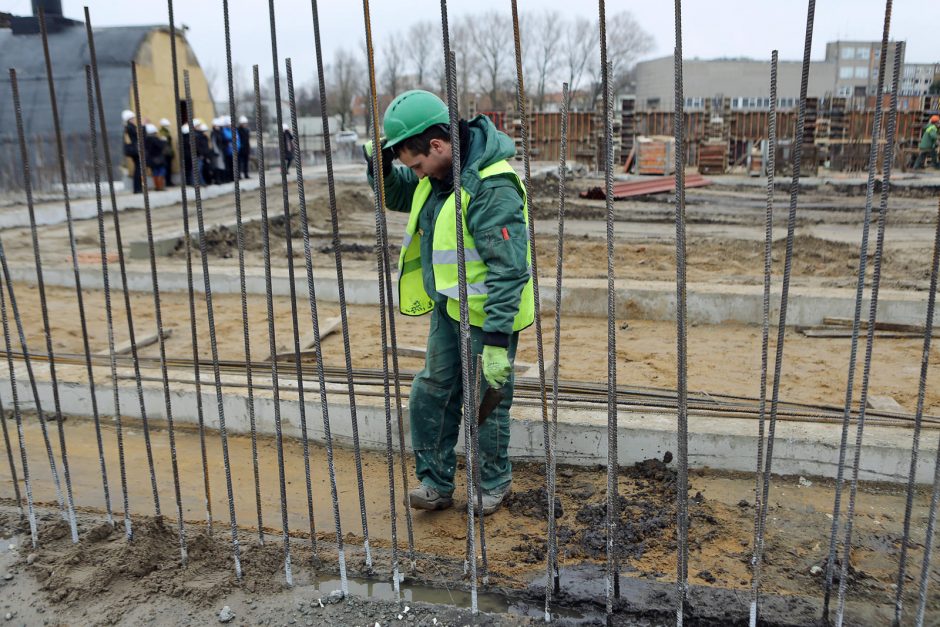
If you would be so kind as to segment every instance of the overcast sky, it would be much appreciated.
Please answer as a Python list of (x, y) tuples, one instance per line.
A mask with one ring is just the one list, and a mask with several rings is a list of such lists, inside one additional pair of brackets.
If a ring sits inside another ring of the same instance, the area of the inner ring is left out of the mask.
[[(771, 49), (778, 48), (782, 59), (799, 60), (802, 56), (806, 16), (806, 1), (756, 0), (730, 0), (711, 2), (696, 0), (683, 3), (683, 45), (686, 58), (740, 57), (769, 58)], [(814, 34), (813, 59), (822, 59), (826, 42), (838, 39), (881, 40), (885, 2), (872, 0), (826, 0), (817, 3)], [(177, 23), (190, 27), (187, 36), (201, 64), (224, 77), (225, 51), (221, 0), (177, 0), (174, 4)], [(271, 75), (268, 3), (261, 0), (230, 0), (230, 12), (234, 62), (246, 68), (258, 63), (264, 75)], [(310, 0), (275, 0), (279, 57), (291, 57), (298, 82), (307, 82), (315, 73)], [(940, 48), (937, 41), (937, 9), (922, 1), (894, 3), (891, 37), (907, 41), (907, 62), (940, 62)], [(99, 26), (167, 23), (166, 1), (62, 0), (65, 15), (74, 19), (82, 19), (85, 4), (90, 8), (92, 23)], [(321, 33), (326, 61), (342, 46), (356, 51), (364, 31), (362, 3), (355, 0), (321, 0), (319, 4)], [(380, 50), (383, 39), (422, 18), (440, 22), (440, 2), (428, 0), (373, 0), (370, 5), (375, 46)], [(670, 54), (674, 45), (673, 2), (607, 0), (607, 15), (628, 9), (654, 38), (654, 48), (648, 58)], [(568, 0), (518, 0), (520, 13), (553, 8), (568, 16), (579, 15), (596, 20), (597, 12), (594, 3)], [(504, 12), (508, 21), (512, 17), (510, 0), (477, 0), (449, 3), (450, 18), (491, 9)], [(30, 0), (0, 0), (0, 10), (26, 16), (31, 10)]]

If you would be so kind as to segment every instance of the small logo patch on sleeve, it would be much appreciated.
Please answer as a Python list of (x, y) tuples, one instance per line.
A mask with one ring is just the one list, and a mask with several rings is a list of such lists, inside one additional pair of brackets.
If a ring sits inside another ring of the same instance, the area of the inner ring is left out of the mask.
[(502, 230), (502, 235), (504, 240), (509, 240), (510, 238), (507, 227), (503, 227)]

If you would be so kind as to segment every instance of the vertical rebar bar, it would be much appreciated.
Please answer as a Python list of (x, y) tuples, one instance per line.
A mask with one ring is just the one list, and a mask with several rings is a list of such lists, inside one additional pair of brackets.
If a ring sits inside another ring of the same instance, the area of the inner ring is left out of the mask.
[(108, 182), (115, 241), (115, 249), (118, 259), (122, 291), (128, 330), (135, 381), (141, 418), (155, 513), (156, 518), (161, 518), (159, 497), (149, 427), (141, 379), (133, 316), (128, 285), (119, 214), (114, 186), (113, 162), (111, 156), (103, 98), (93, 31), (88, 7), (85, 7), (86, 32), (95, 90), (96, 105), (98, 112), (102, 147)]
[[(314, 348), (325, 442), (338, 556), (338, 561), (341, 583), (341, 590), (344, 596), (348, 595), (348, 587), (344, 544), (343, 540), (334, 461), (333, 442), (331, 433), (327, 392), (324, 370), (316, 293), (313, 272), (313, 265), (304, 187), (302, 159), (299, 142), (294, 142), (294, 156), (298, 193), (298, 204), (303, 242), (306, 274)], [(287, 85), (291, 128), (295, 137), (299, 136), (298, 130), (296, 104), (291, 61), (289, 57), (286, 62)]]
[[(7, 364), (8, 368), (14, 419), (17, 429), (19, 451), (27, 503), (27, 512), (30, 530), (31, 543), (34, 548), (38, 546), (38, 530), (35, 512), (28, 458), (20, 406), (9, 325), (8, 312), (2, 286), (0, 286), (0, 317), (2, 324)], [(0, 259), (5, 267), (5, 256), (2, 241), (0, 241)], [(3, 278), (4, 284), (7, 280), (5, 272)], [(12, 287), (7, 285), (8, 290)]]
[[(171, 465), (175, 499), (177, 510), (179, 542), (182, 564), (187, 562), (187, 553), (180, 486), (171, 398), (166, 361), (166, 354), (161, 303), (153, 234), (152, 220), (149, 196), (149, 186), (144, 175), (145, 168), (140, 168), (141, 183), (151, 276), (151, 289), (153, 297), (155, 321), (157, 330), (157, 335), (165, 411), (168, 429)], [(133, 100), (136, 113), (138, 154), (145, 155), (143, 120), (140, 111), (139, 87), (136, 62), (132, 62), (131, 67)]]
[(554, 577), (556, 592), (558, 587), (557, 544), (555, 509), (556, 478), (555, 471), (555, 447), (557, 439), (557, 431), (561, 329), (561, 311), (564, 251), (564, 232), (567, 172), (568, 129), (570, 101), (569, 84), (565, 81), (562, 85), (562, 96), (560, 120), (560, 151), (558, 175), (558, 220), (556, 266), (556, 277), (554, 299), (553, 363), (552, 376), (552, 410), (550, 436), (548, 450), (549, 470), (548, 474), (547, 503), (548, 546), (544, 617), (547, 623), (551, 620), (550, 604), (551, 600), (551, 588), (548, 581)]
[(260, 197), (263, 264), (265, 279), (266, 313), (267, 318), (269, 349), (271, 356), (271, 373), (279, 485), (282, 526), (285, 560), (285, 576), (288, 587), (293, 585), (286, 491), (286, 485), (279, 386), (279, 381), (275, 327), (275, 316), (273, 304), (269, 232), (263, 134), (263, 120), (261, 103), (259, 70), (258, 65), (253, 65), (254, 102)]
[[(274, 0), (268, 0), (272, 55), (274, 91), (275, 95), (275, 110), (279, 141), (280, 168), (289, 292), (295, 376), (297, 381), (298, 407), (302, 440), (310, 539), (314, 560), (318, 559), (318, 551), (309, 458), (309, 443), (307, 435), (306, 410), (303, 371), (300, 352), (299, 320), (297, 306), (296, 281), (294, 265), (287, 163), (285, 162), (286, 146), (283, 130), (284, 124), (280, 86), (279, 61), (277, 54), (277, 44)], [(296, 151), (299, 147), (299, 138), (295, 133), (293, 142)], [(276, 360), (276, 355), (272, 353), (271, 359)]]
[[(523, 184), (527, 200), (529, 204), (528, 231), (531, 258), (535, 317), (534, 321), (543, 431), (543, 444), (546, 456), (545, 462), (546, 484), (554, 480), (551, 474), (554, 470), (548, 454), (551, 448), (549, 418), (544, 360), (544, 351), (541, 320), (540, 295), (537, 253), (535, 242), (535, 201), (531, 192), (530, 142), (529, 133), (528, 106), (524, 80), (521, 38), (517, 0), (511, 0), (511, 4), (516, 72), (516, 103), (520, 118), (520, 130), (523, 164)], [(553, 564), (553, 585), (555, 595), (560, 592), (557, 564)]]
[[(924, 553), (918, 588), (919, 596), (915, 624), (919, 627), (924, 624), (929, 578), (934, 547), (934, 537), (938, 506), (940, 502), (940, 455), (937, 455), (935, 461), (933, 484), (924, 541)], [(940, 202), (938, 202), (930, 283), (931, 287), (927, 311), (928, 315), (925, 327), (924, 346), (921, 368), (916, 421), (922, 420), (923, 413), (923, 400), (926, 389), (926, 378), (929, 359), (930, 343), (933, 331), (933, 316), (940, 269)], [(905, 535), (904, 542), (908, 541)]]
[(120, 408), (120, 396), (117, 373), (114, 336), (113, 312), (111, 299), (110, 278), (102, 194), (101, 189), (101, 167), (98, 146), (92, 70), (91, 66), (85, 65), (86, 92), (89, 120), (90, 149), (93, 164), (97, 222), (108, 342), (108, 351), (113, 408), (112, 418), (115, 425), (121, 485), (124, 527), (126, 540), (132, 539), (132, 525), (130, 515), (123, 433), (123, 421)]
[[(199, 338), (197, 326), (192, 256), (192, 244), (189, 214), (187, 188), (185, 181), (185, 157), (180, 164), (180, 176), (181, 205), (189, 313), (191, 347), (193, 358), (194, 386), (200, 445), (207, 525), (207, 532), (211, 535), (213, 523), (207, 453), (205, 435), (204, 411), (202, 395), (201, 367), (199, 359)], [(173, 0), (167, 0), (171, 45), (171, 58), (174, 89), (174, 102), (180, 103), (179, 80)], [(250, 357), (246, 355), (246, 370), (248, 374), (249, 415), (252, 428), (252, 440), (254, 448), (254, 421)], [(183, 138), (180, 106), (176, 105), (177, 144), (181, 147), (181, 159), (183, 153), (182, 146)], [(240, 229), (240, 196), (236, 181), (235, 205)], [(194, 118), (193, 111), (188, 110), (190, 131), (189, 135), (193, 137), (196, 131), (192, 123)], [(243, 262), (240, 277), (244, 286)], [(196, 155), (191, 152), (191, 162), (195, 163)], [(257, 470), (257, 456), (253, 455), (253, 461)], [(260, 499), (259, 502), (259, 533), (263, 537), (260, 530)], [(226, 19), (226, 37), (228, 37), (228, 25)], [(190, 172), (194, 182), (196, 177)]]
[(15, 501), (16, 501), (20, 518), (22, 519), (24, 515), (21, 493), (19, 487), (19, 481), (8, 430), (6, 413), (1, 401), (0, 403), (0, 424), (2, 428), (4, 443), (10, 469)]
[[(766, 166), (767, 180), (767, 189), (765, 219), (764, 265), (762, 316), (760, 394), (758, 424), (757, 460), (755, 476), (755, 510), (753, 544), (752, 570), (758, 558), (759, 539), (763, 538), (760, 526), (762, 506), (762, 488), (767, 392), (766, 394), (769, 351), (769, 334), (770, 296), (772, 264), (774, 185), (777, 130), (776, 124), (778, 51), (773, 49), (771, 57), (770, 82), (770, 111), (768, 119), (768, 154)], [(752, 577), (751, 599), (755, 609), (759, 592), (759, 578)], [(750, 619), (753, 626), (757, 617), (754, 612)]]
[[(195, 201), (199, 238), (199, 243), (207, 311), (207, 316), (217, 407), (224, 471), (226, 483), (232, 539), (232, 548), (236, 578), (241, 579), (242, 575), (234, 492), (231, 474), (231, 468), (220, 370), (214, 313), (203, 210), (199, 184), (194, 180)], [(184, 90), (188, 110), (192, 110), (192, 99), (188, 70), (183, 70)], [(195, 149), (192, 154), (195, 160)]]
[[(34, 258), (40, 295), (44, 335), (47, 339), (47, 350), (56, 409), (55, 418), (60, 430), (60, 445), (64, 447), (63, 421), (58, 400), (57, 383), (54, 372), (47, 307), (45, 303), (42, 268), (39, 250), (32, 190), (30, 161), (25, 138), (16, 69), (10, 68), (9, 72), (23, 174), (23, 181), (29, 215)], [(64, 518), (69, 523), (73, 542), (78, 540), (70, 485), (67, 480), (68, 502), (64, 499), (53, 452), (47, 429), (46, 418), (41, 406), (40, 399), (24, 334), (13, 294), (12, 280), (7, 276), (7, 286), (27, 369), (47, 451), (59, 505)]]
[[(759, 590), (759, 580), (762, 561), (768, 504), (780, 386), (782, 377), (783, 356), (791, 272), (802, 159), (802, 150), (805, 126), (807, 96), (815, 10), (815, 0), (808, 0), (807, 19), (801, 73), (801, 81), (796, 131), (792, 159), (792, 173), (787, 224), (786, 248), (781, 293), (781, 298), (775, 350), (774, 375), (772, 387), (770, 419), (768, 430), (763, 473), (760, 518), (758, 526), (759, 536), (753, 560), (753, 577), (758, 580), (753, 587)], [(752, 600), (750, 607), (750, 623), (752, 627), (756, 624), (758, 613), (758, 600)]]
[(318, 5), (317, 0), (311, 0), (317, 69), (318, 89), (321, 103), (320, 110), (323, 133), (333, 250), (336, 270), (338, 298), (343, 339), (347, 389), (348, 393), (356, 475), (360, 509), (360, 517), (364, 540), (365, 565), (367, 570), (372, 570), (372, 561), (367, 516), (358, 425), (357, 407), (352, 370), (352, 363), (341, 249), (334, 177), (330, 128), (327, 104), (327, 93), (324, 75), (325, 71), (321, 47)]
[(376, 258), (379, 288), (380, 328), (382, 356), (383, 389), (385, 400), (386, 438), (386, 461), (388, 469), (392, 555), (392, 574), (396, 601), (401, 602), (400, 579), (398, 569), (397, 511), (395, 493), (391, 414), (387, 315), (392, 315), (391, 304), (386, 305), (386, 291), (383, 287), (384, 276), (387, 269), (386, 257), (383, 251), (385, 247), (384, 224), (384, 184), (378, 113), (378, 99), (375, 75), (375, 66), (371, 27), (371, 19), (369, 0), (363, 0), (364, 25), (366, 40), (370, 94), (370, 129), (372, 145), (376, 147), (372, 152), (374, 179), (374, 202), (376, 229)]
[(92, 412), (98, 451), (107, 521), (113, 526), (114, 522), (111, 507), (110, 491), (108, 482), (94, 376), (93, 372), (78, 257), (73, 224), (69, 189), (66, 168), (65, 153), (58, 109), (58, 100), (56, 96), (44, 9), (39, 10), (39, 20), (56, 146), (59, 171), (63, 195), (64, 206), (80, 324)]
[(477, 355), (472, 364), (471, 379), (473, 383), (469, 391), (471, 398), (470, 405), (474, 412), (465, 420), (469, 423), (475, 454), (473, 458), (473, 471), (474, 483), (477, 487), (476, 494), (476, 508), (478, 516), (480, 543), (480, 553), (482, 565), (480, 580), (485, 587), (489, 582), (488, 556), (485, 526), (485, 516), (483, 510), (483, 497), (479, 429), (477, 417), (483, 380), (482, 355)]
[(676, 285), (677, 373), (677, 441), (678, 458), (677, 481), (677, 560), (676, 615), (677, 626), (683, 625), (687, 612), (688, 590), (688, 542), (689, 528), (688, 495), (688, 385), (686, 269), (686, 212), (684, 191), (685, 179), (683, 70), (681, 0), (675, 0), (674, 98), (675, 178)]
[[(869, 313), (863, 371), (862, 387), (860, 395), (849, 502), (846, 514), (846, 525), (843, 546), (843, 557), (841, 567), (836, 624), (839, 627), (843, 624), (848, 580), (848, 566), (851, 552), (852, 536), (866, 413), (871, 375), (871, 364), (875, 332), (883, 255), (889, 191), (896, 134), (896, 126), (901, 52), (898, 44), (895, 43), (892, 85), (891, 89), (889, 113), (886, 128), (886, 140), (883, 157), (882, 176), (877, 235), (870, 296)], [(902, 544), (906, 545), (909, 538), (909, 531), (902, 539)], [(879, 99), (883, 93), (879, 90)], [(882, 58), (886, 55), (883, 50)]]
[(822, 616), (825, 621), (829, 621), (829, 610), (837, 551), (837, 540), (841, 522), (842, 494), (856, 372), (857, 356), (862, 314), (862, 305), (867, 267), (870, 230), (877, 166), (877, 158), (883, 118), (883, 96), (887, 49), (890, 32), (890, 23), (893, 0), (886, 0), (886, 5), (880, 56), (876, 98), (869, 157), (864, 215), (859, 253), (859, 265), (847, 377), (839, 455), (835, 485), (834, 500), (826, 569)]

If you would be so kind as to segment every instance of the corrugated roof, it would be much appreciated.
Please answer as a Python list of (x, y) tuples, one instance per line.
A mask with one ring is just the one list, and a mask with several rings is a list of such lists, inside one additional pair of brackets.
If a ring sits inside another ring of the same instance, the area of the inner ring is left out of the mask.
[[(0, 63), (2, 67), (0, 78), (0, 139), (16, 138), (16, 126), (8, 68), (16, 69), (26, 136), (52, 136), (54, 132), (41, 35), (15, 35), (11, 32), (0, 30)], [(131, 63), (148, 34), (162, 26), (128, 26), (95, 28), (94, 33), (100, 80), (112, 154), (116, 164), (121, 158), (121, 110), (130, 108)], [(88, 134), (88, 117), (84, 65), (91, 64), (85, 28), (81, 26), (66, 29), (48, 36), (61, 126), (65, 134)]]

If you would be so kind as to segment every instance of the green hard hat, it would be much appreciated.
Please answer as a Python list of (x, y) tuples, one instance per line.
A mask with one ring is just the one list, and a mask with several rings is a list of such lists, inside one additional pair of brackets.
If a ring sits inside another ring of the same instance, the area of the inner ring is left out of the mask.
[(439, 124), (449, 124), (450, 117), (448, 108), (442, 100), (432, 93), (424, 90), (409, 90), (397, 96), (388, 107), (384, 116), (384, 133), (387, 139), (384, 147), (391, 147), (408, 138), (420, 134), (430, 127)]

